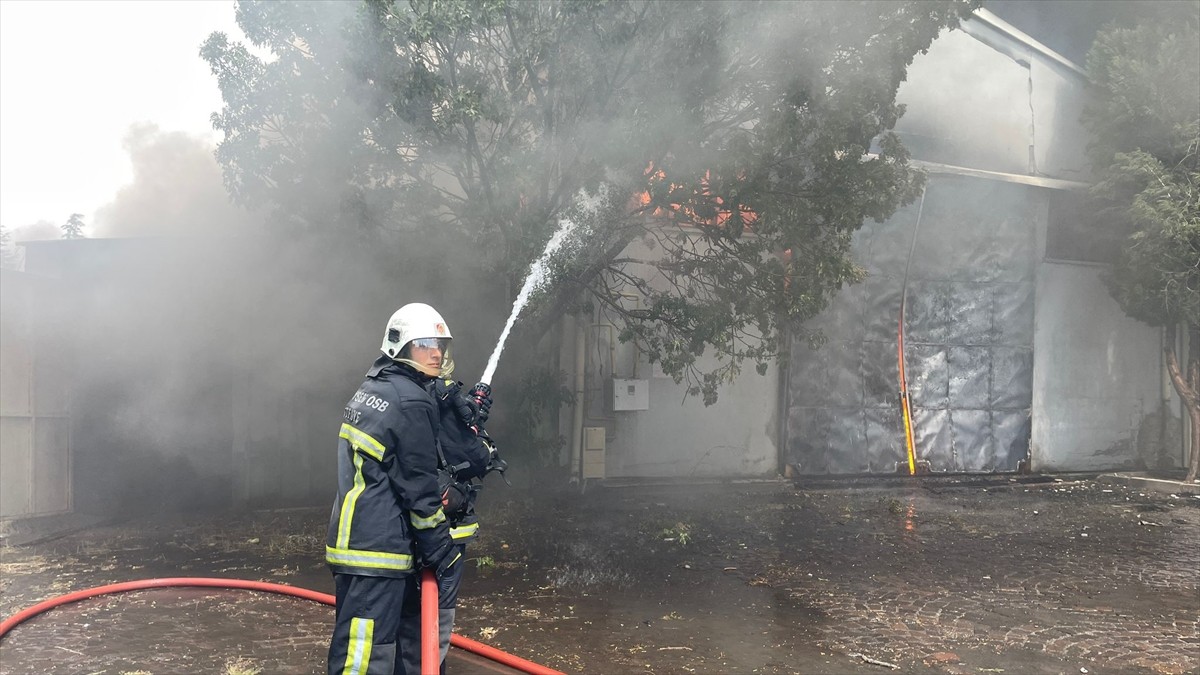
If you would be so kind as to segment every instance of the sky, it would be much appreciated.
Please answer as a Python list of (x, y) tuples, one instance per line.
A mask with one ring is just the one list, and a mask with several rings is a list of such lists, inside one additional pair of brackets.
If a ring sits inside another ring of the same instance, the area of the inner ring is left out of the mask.
[(49, 1), (0, 0), (0, 224), (10, 231), (44, 219), (60, 225), (74, 212), (82, 213), (86, 223), (132, 179), (131, 160), (123, 142), (134, 124), (150, 122), (165, 132), (183, 132), (216, 143), (219, 139), (208, 119), (222, 104), (215, 78), (199, 56), (199, 46), (212, 31), (223, 31), (239, 42), (245, 38), (235, 24), (233, 0)]

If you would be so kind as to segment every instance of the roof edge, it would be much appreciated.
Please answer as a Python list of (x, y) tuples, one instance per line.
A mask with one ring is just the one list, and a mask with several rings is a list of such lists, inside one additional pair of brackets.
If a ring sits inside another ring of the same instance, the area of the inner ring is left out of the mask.
[[(957, 175), (1057, 190), (1076, 191), (1086, 191), (1092, 187), (1092, 183), (1025, 174), (1018, 174), (959, 166), (910, 158), (906, 161), (909, 166), (934, 174)], [(874, 153), (866, 153), (863, 157), (867, 160), (879, 159), (879, 155)]]
[[(994, 36), (987, 34), (992, 31), (1011, 40), (1033, 52), (1037, 52), (1059, 66), (1088, 80), (1087, 72), (1080, 66), (1003, 20), (987, 9), (980, 8), (973, 11), (972, 16), (960, 24), (960, 28), (973, 37), (1016, 60), (1020, 60), (1017, 53), (1012, 49), (1013, 45), (997, 44)], [(980, 31), (980, 26), (987, 27)]]
[(909, 159), (908, 164), (931, 173), (958, 175), (1000, 181), (1056, 190), (1077, 191), (1085, 191), (1092, 187), (1090, 183), (1032, 175), (1018, 174), (951, 165), (914, 159)]

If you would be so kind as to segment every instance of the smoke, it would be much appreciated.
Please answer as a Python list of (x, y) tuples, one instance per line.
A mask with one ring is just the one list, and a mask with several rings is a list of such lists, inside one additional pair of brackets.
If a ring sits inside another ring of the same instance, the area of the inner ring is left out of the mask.
[(941, 36), (926, 55), (918, 56), (909, 70), (908, 78), (899, 88), (896, 99), (908, 107), (896, 130), (914, 156), (924, 160), (960, 166), (970, 166), (1011, 173), (1026, 173), (1029, 167), (1029, 147), (1035, 142), (1030, 133), (1040, 132), (1037, 143), (1048, 143), (1049, 123), (1030, 132), (1034, 123), (1028, 94), (1030, 75), (1029, 68), (984, 45), (963, 31), (954, 31)]
[[(1017, 174), (1028, 174), (1083, 181), (1088, 180), (1088, 160), (1083, 151), (1090, 142), (1079, 120), (1086, 100), (1086, 76), (1058, 62), (1019, 40), (1001, 36), (976, 21), (939, 37), (926, 55), (917, 55), (896, 97), (908, 109), (895, 128), (914, 157), (921, 160)], [(1109, 0), (989, 0), (984, 8), (1081, 69), (1098, 30), (1107, 23), (1132, 24), (1138, 17), (1197, 11), (1198, 3), (1150, 0), (1117, 3)]]
[(61, 238), (62, 234), (61, 227), (47, 220), (40, 220), (34, 223), (18, 227), (10, 231), (6, 228), (0, 228), (0, 267), (12, 270), (24, 270), (25, 247), (21, 245), (26, 242), (52, 240)]
[[(473, 285), (437, 247), (424, 247), (421, 239), (393, 234), (309, 233), (302, 236), (250, 226), (240, 231), (207, 226), (211, 215), (230, 212), (226, 200), (207, 203), (185, 193), (197, 183), (146, 178), (113, 203), (127, 207), (138, 202), (160, 214), (179, 213), (187, 227), (158, 226), (157, 218), (124, 210), (150, 232), (189, 235), (77, 240), (41, 244), (36, 258), (56, 269), (69, 291), (63, 294), (64, 330), (72, 334), (74, 362), (61, 376), (72, 381), (72, 441), (77, 477), (75, 503), (79, 512), (105, 513), (186, 508), (222, 508), (246, 498), (273, 505), (308, 505), (328, 498), (340, 411), (377, 354), (387, 316), (406, 302), (425, 301), (441, 309), (455, 335), (459, 378), (478, 378), (490, 347), (486, 336), (504, 322), (502, 287)], [(148, 157), (187, 157), (196, 144), (186, 139)], [(109, 220), (107, 232), (126, 232), (123, 222)]]
[[(388, 315), (407, 302), (425, 301), (440, 309), (455, 335), (458, 378), (478, 378), (507, 311), (504, 283), (480, 283), (463, 271), (473, 259), (436, 228), (363, 231), (328, 226), (298, 232), (232, 204), (211, 144), (201, 137), (140, 123), (129, 128), (124, 144), (132, 167), (132, 180), (92, 217), (84, 240), (37, 243), (25, 270), (39, 277), (54, 276), (37, 308), (39, 321), (52, 322), (65, 344), (39, 345), (38, 362), (48, 364), (43, 375), (70, 388), (75, 510), (85, 513), (133, 513), (171, 509), (227, 506), (257, 497), (272, 505), (325, 503), (330, 489), (341, 410), (375, 357)], [(313, 223), (326, 226), (324, 215), (347, 210), (340, 168), (351, 162), (344, 139), (328, 138), (310, 159), (316, 178), (296, 186), (296, 198), (313, 205)], [(13, 242), (61, 238), (60, 223), (41, 222), (11, 231)], [(322, 180), (336, 187), (321, 192)]]
[(62, 233), (59, 224), (53, 223), (47, 220), (40, 220), (31, 224), (14, 228), (11, 233), (11, 242), (18, 243), (33, 241), (60, 239)]
[[(77, 475), (89, 477), (76, 496), (81, 511), (228, 503), (258, 497), (274, 504), (311, 503), (328, 498), (340, 410), (376, 354), (386, 317), (406, 302), (425, 301), (440, 309), (455, 335), (456, 377), (470, 381), (479, 375), (508, 313), (511, 288), (478, 274), (487, 263), (517, 256), (483, 237), (464, 243), (435, 221), (409, 212), (387, 172), (398, 158), (378, 152), (404, 129), (371, 125), (371, 106), (354, 101), (361, 78), (331, 69), (312, 72), (308, 55), (340, 49), (346, 35), (334, 26), (277, 62), (309, 76), (293, 82), (308, 146), (280, 174), (278, 193), (308, 220), (305, 228), (263, 227), (259, 218), (230, 203), (212, 147), (202, 138), (145, 125), (131, 127), (124, 143), (133, 167), (133, 180), (95, 214), (91, 241), (63, 243), (58, 253), (73, 291), (71, 324), (79, 334), (73, 416)], [(566, 146), (586, 139), (585, 161), (627, 151), (630, 141), (684, 128), (693, 86), (735, 87), (729, 63), (719, 63), (687, 83), (645, 82), (646, 99), (557, 131)], [(771, 59), (788, 48), (793, 35), (813, 32), (803, 12), (785, 12), (782, 4), (768, 26), (747, 26), (733, 34), (769, 36), (759, 44), (714, 45), (731, 56)], [(515, 202), (534, 191), (518, 178), (557, 164), (567, 153), (550, 146), (524, 166), (512, 166), (498, 200)], [(299, 8), (321, 15), (310, 24), (324, 28), (354, 16), (352, 3), (299, 4)], [(242, 140), (269, 165), (284, 144), (265, 133)], [(819, 68), (824, 54), (799, 55), (773, 72), (788, 78), (790, 68)], [(276, 12), (287, 5), (263, 3), (239, 6), (239, 12)], [(263, 186), (248, 182), (234, 187), (249, 195)], [(379, 143), (363, 143), (364, 127), (377, 136)], [(516, 364), (503, 363), (500, 377), (516, 372)], [(369, 231), (344, 226), (357, 223), (379, 226)], [(252, 42), (265, 42), (265, 35), (247, 34)], [(527, 243), (540, 251), (543, 240)]]
[[(256, 216), (230, 203), (210, 146), (203, 138), (136, 124), (125, 138), (134, 177), (97, 215), (90, 240), (39, 243), (32, 274), (60, 276), (66, 291), (55, 296), (53, 314), (75, 338), (74, 363), (61, 377), (72, 382), (72, 442), (77, 476), (75, 503), (77, 511), (99, 513), (223, 506), (260, 493), (276, 503), (310, 504), (326, 497), (340, 410), (376, 355), (385, 320), (398, 306), (421, 300), (440, 308), (455, 333), (459, 377), (478, 377), (490, 346), (484, 336), (503, 323), (503, 287), (473, 285), (451, 258), (452, 248), (436, 236), (337, 230), (298, 233), (265, 227)], [(58, 224), (43, 222), (14, 231), (13, 240), (59, 239)]]
[[(100, 512), (229, 505), (236, 495), (270, 495), (279, 502), (306, 503), (315, 495), (325, 496), (332, 470), (321, 463), (332, 458), (339, 412), (375, 356), (386, 318), (397, 307), (410, 300), (439, 301), (437, 270), (398, 257), (374, 240), (314, 236), (298, 239), (277, 235), (241, 234), (234, 236), (214, 236), (95, 239), (48, 244), (68, 291), (66, 317), (77, 347), (71, 371), (73, 438), (77, 475), (89, 477), (76, 488), (78, 510)], [(445, 312), (456, 334), (455, 313)]]
[(94, 235), (103, 237), (185, 235), (226, 235), (251, 231), (259, 222), (258, 218), (230, 201), (223, 184), (220, 169), (213, 154), (215, 148), (204, 138), (177, 131), (162, 131), (155, 124), (142, 123), (131, 126), (123, 142), (132, 166), (133, 181), (119, 190), (112, 202), (99, 208), (95, 214)]

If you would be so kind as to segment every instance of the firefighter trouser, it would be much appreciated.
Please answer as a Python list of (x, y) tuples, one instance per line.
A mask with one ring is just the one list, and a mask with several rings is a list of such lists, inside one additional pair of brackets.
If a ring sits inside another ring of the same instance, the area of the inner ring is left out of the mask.
[(335, 624), (328, 655), (328, 674), (333, 675), (392, 675), (397, 665), (397, 639), (402, 618), (402, 607), (411, 581), (418, 576), (413, 573), (404, 578), (377, 577), (334, 573), (336, 601)]
[[(399, 654), (396, 663), (395, 675), (420, 675), (420, 583), (419, 574), (409, 578), (409, 585), (405, 592), (401, 615), (400, 630), (398, 642)], [(448, 651), (454, 620), (457, 597), (465, 565), (465, 544), (456, 545), (455, 551), (463, 556), (438, 582), (440, 660), (440, 674), (445, 675), (445, 662)]]

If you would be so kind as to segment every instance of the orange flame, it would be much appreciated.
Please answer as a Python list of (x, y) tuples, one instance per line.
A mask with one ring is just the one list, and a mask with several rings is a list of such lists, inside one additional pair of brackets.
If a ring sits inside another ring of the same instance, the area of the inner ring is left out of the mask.
[[(735, 209), (725, 208), (725, 200), (719, 196), (712, 196), (710, 188), (711, 172), (707, 170), (701, 181), (701, 190), (688, 191), (680, 184), (668, 183), (668, 196), (667, 211), (662, 207), (656, 207), (650, 214), (654, 217), (672, 220), (684, 226), (699, 226), (706, 225), (720, 228), (725, 226), (736, 211), (745, 230), (751, 230), (758, 219), (757, 213), (740, 205)], [(649, 184), (660, 183), (667, 181), (666, 173), (660, 168), (656, 168), (652, 162), (645, 171)], [(637, 205), (643, 207), (651, 204), (651, 195), (648, 189), (636, 196)], [(714, 215), (710, 217), (699, 215), (695, 209), (701, 205), (711, 206)]]

